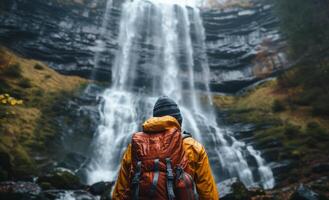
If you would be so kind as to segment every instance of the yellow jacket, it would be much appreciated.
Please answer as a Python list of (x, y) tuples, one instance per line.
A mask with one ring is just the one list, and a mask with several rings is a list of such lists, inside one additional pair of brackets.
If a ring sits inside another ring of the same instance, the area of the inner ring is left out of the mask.
[[(199, 197), (200, 200), (218, 200), (219, 197), (215, 181), (214, 180), (209, 163), (207, 154), (204, 147), (198, 142), (190, 137), (183, 140), (183, 145), (186, 153), (189, 159), (189, 166), (192, 170), (192, 175), (194, 179)], [(129, 185), (130, 175), (130, 169), (132, 160), (131, 155), (131, 146), (130, 144), (124, 154), (120, 168), (119, 175), (113, 191), (112, 198), (114, 200), (120, 200), (125, 199), (130, 187)], [(152, 118), (146, 121), (143, 125), (143, 130), (153, 132), (160, 132), (175, 127), (180, 128), (180, 126), (176, 119), (170, 116), (166, 116), (164, 117), (158, 117)]]

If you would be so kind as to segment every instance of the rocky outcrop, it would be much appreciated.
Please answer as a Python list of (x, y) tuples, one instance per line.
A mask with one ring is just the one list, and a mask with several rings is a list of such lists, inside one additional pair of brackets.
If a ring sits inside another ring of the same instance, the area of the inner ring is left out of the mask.
[(285, 43), (278, 30), (278, 19), (274, 16), (272, 5), (266, 5), (259, 3), (249, 8), (234, 8), (219, 10), (211, 10), (201, 13), (206, 31), (206, 38), (209, 64), (212, 73), (211, 78), (211, 86), (214, 91), (227, 92), (234, 92), (246, 86), (251, 84), (269, 74), (284, 67), (286, 60), (284, 52)]
[[(15, 0), (8, 3), (5, 10), (0, 16), (0, 42), (24, 56), (44, 61), (50, 64), (55, 69), (66, 74), (77, 74), (81, 76), (110, 82), (111, 68), (117, 48), (118, 25), (121, 13), (119, 1), (114, 1), (114, 5), (107, 14), (107, 21), (103, 18), (107, 1), (87, 1), (83, 4), (65, 4), (55, 0), (49, 1), (36, 0), (36, 1)], [(206, 33), (206, 42), (208, 58), (211, 71), (211, 90), (222, 92), (234, 92), (281, 68), (285, 62), (284, 49), (284, 43), (278, 31), (278, 21), (272, 12), (272, 6), (259, 3), (249, 8), (229, 8), (221, 10), (216, 9), (212, 10), (204, 9), (201, 13)], [(95, 60), (97, 60), (97, 68), (94, 68)], [(97, 51), (99, 53), (98, 57), (94, 58)], [(100, 45), (105, 40), (104, 46)]]
[[(27, 57), (44, 61), (50, 64), (58, 71), (68, 74), (80, 74), (78, 75), (89, 77), (94, 64), (94, 48), (96, 43), (100, 36), (99, 35), (104, 9), (103, 9), (105, 1), (100, 1), (98, 5), (81, 5), (71, 4), (67, 5), (59, 3), (54, 3), (54, 1), (44, 1), (40, 0), (34, 1), (14, 0), (5, 12), (0, 17), (1, 24), (0, 39), (2, 43), (19, 53)], [(113, 30), (118, 20), (118, 11), (113, 8), (113, 19), (109, 25)], [(113, 55), (109, 55), (103, 58), (108, 62), (112, 59)]]

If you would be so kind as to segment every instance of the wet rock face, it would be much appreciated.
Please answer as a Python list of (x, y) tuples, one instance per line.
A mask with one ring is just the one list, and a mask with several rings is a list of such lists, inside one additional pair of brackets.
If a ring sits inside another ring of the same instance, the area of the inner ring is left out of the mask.
[[(55, 69), (61, 72), (69, 74), (77, 74), (82, 76), (89, 77), (94, 64), (95, 45), (100, 38), (101, 27), (104, 11), (105, 1), (100, 1), (95, 5), (91, 3), (79, 4), (70, 4), (66, 5), (58, 3), (54, 0), (48, 1), (36, 0), (36, 1), (14, 0), (0, 16), (0, 42), (27, 57), (44, 61), (48, 63)], [(108, 31), (107, 36), (113, 38), (112, 30), (115, 35), (115, 28), (118, 22), (118, 11), (114, 8), (111, 13), (112, 19), (108, 25), (112, 29)], [(100, 61), (101, 64), (108, 65), (113, 58), (113, 53), (109, 52), (105, 52)], [(108, 44), (110, 51), (116, 49), (115, 41), (111, 40), (112, 44)], [(100, 79), (104, 78), (104, 74)]]
[(287, 63), (284, 51), (285, 43), (278, 30), (278, 20), (274, 15), (272, 5), (257, 4), (250, 8), (234, 8), (222, 10), (215, 10), (203, 12), (202, 16), (206, 32), (206, 39), (209, 64), (211, 71), (211, 86), (213, 90), (223, 92), (233, 92), (253, 83), (259, 79), (283, 67)]
[[(108, 14), (109, 19), (107, 25), (106, 34), (101, 35), (106, 4), (106, 0), (96, 1), (86, 0), (82, 3), (62, 4), (55, 0), (47, 1), (37, 0), (33, 1), (21, 0), (15, 0), (6, 4), (6, 9), (0, 16), (0, 42), (24, 56), (48, 62), (54, 69), (66, 74), (73, 74), (105, 81), (110, 81), (112, 64), (114, 60), (115, 52), (118, 48), (117, 40), (120, 17), (120, 1), (114, 1), (114, 6)], [(234, 8), (222, 10), (202, 10), (202, 16), (206, 34), (206, 42), (208, 59), (211, 70), (211, 90), (221, 92), (235, 92), (268, 74), (280, 68), (286, 60), (283, 53), (284, 43), (278, 32), (278, 21), (274, 16), (270, 5), (257, 4), (251, 8)], [(99, 57), (95, 59), (95, 52), (100, 52)], [(97, 69), (92, 70), (97, 59)]]

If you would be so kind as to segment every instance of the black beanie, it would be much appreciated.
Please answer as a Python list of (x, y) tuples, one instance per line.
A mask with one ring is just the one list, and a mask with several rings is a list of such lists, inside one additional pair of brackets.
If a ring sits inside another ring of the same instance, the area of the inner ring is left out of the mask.
[(153, 116), (156, 117), (160, 117), (168, 115), (173, 117), (176, 118), (180, 125), (182, 124), (182, 118), (180, 110), (178, 106), (175, 102), (175, 101), (166, 96), (162, 96), (164, 97), (160, 97), (156, 102), (153, 109)]

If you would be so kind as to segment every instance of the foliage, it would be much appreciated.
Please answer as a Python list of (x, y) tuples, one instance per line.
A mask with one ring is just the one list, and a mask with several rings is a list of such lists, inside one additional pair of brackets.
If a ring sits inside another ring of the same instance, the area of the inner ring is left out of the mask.
[(30, 80), (25, 78), (21, 79), (18, 83), (19, 86), (23, 88), (31, 88), (32, 86), (32, 84)]
[(278, 100), (274, 100), (273, 102), (272, 109), (273, 112), (281, 112), (285, 110), (286, 110), (285, 106), (282, 101)]
[(1, 72), (2, 75), (12, 78), (20, 78), (21, 76), (22, 71), (21, 68), (20, 64), (16, 63), (16, 64), (9, 65), (9, 66), (4, 68)]
[(327, 93), (328, 94), (323, 94), (318, 96), (316, 101), (315, 101), (311, 104), (312, 106), (312, 113), (317, 116), (329, 116), (329, 94)]
[(8, 83), (6, 82), (4, 78), (0, 77), (0, 93), (5, 93), (10, 87)]
[(313, 138), (319, 141), (329, 141), (329, 133), (317, 123), (315, 122), (311, 122), (307, 124), (306, 133), (312, 137)]
[(40, 70), (44, 70), (44, 67), (38, 63), (34, 65), (34, 69)]
[(329, 97), (329, 61), (325, 60), (320, 64), (314, 63), (303, 63), (299, 64), (296, 68), (289, 71), (282, 75), (278, 80), (280, 88), (287, 89), (302, 87), (303, 89), (291, 98), (292, 103), (298, 106), (311, 106), (312, 112), (315, 116), (329, 116), (329, 103), (328, 105)]
[(281, 19), (281, 24), (282, 30), (288, 38), (288, 42), (291, 49), (291, 55), (294, 57), (298, 57), (307, 54), (307, 53), (321, 50), (329, 48), (329, 4), (328, 0), (302, 0), (304, 1), (296, 0), (276, 0), (275, 2), (279, 16)]
[(290, 124), (289, 124), (285, 126), (284, 129), (284, 134), (289, 138), (299, 137), (297, 136), (300, 135), (301, 133), (300, 127)]
[(15, 97), (12, 97), (8, 94), (0, 94), (0, 103), (3, 105), (9, 105), (13, 106), (17, 105), (21, 105), (23, 104), (23, 100), (19, 100), (14, 98)]
[(45, 75), (44, 77), (45, 79), (49, 79), (53, 76), (49, 75)]

